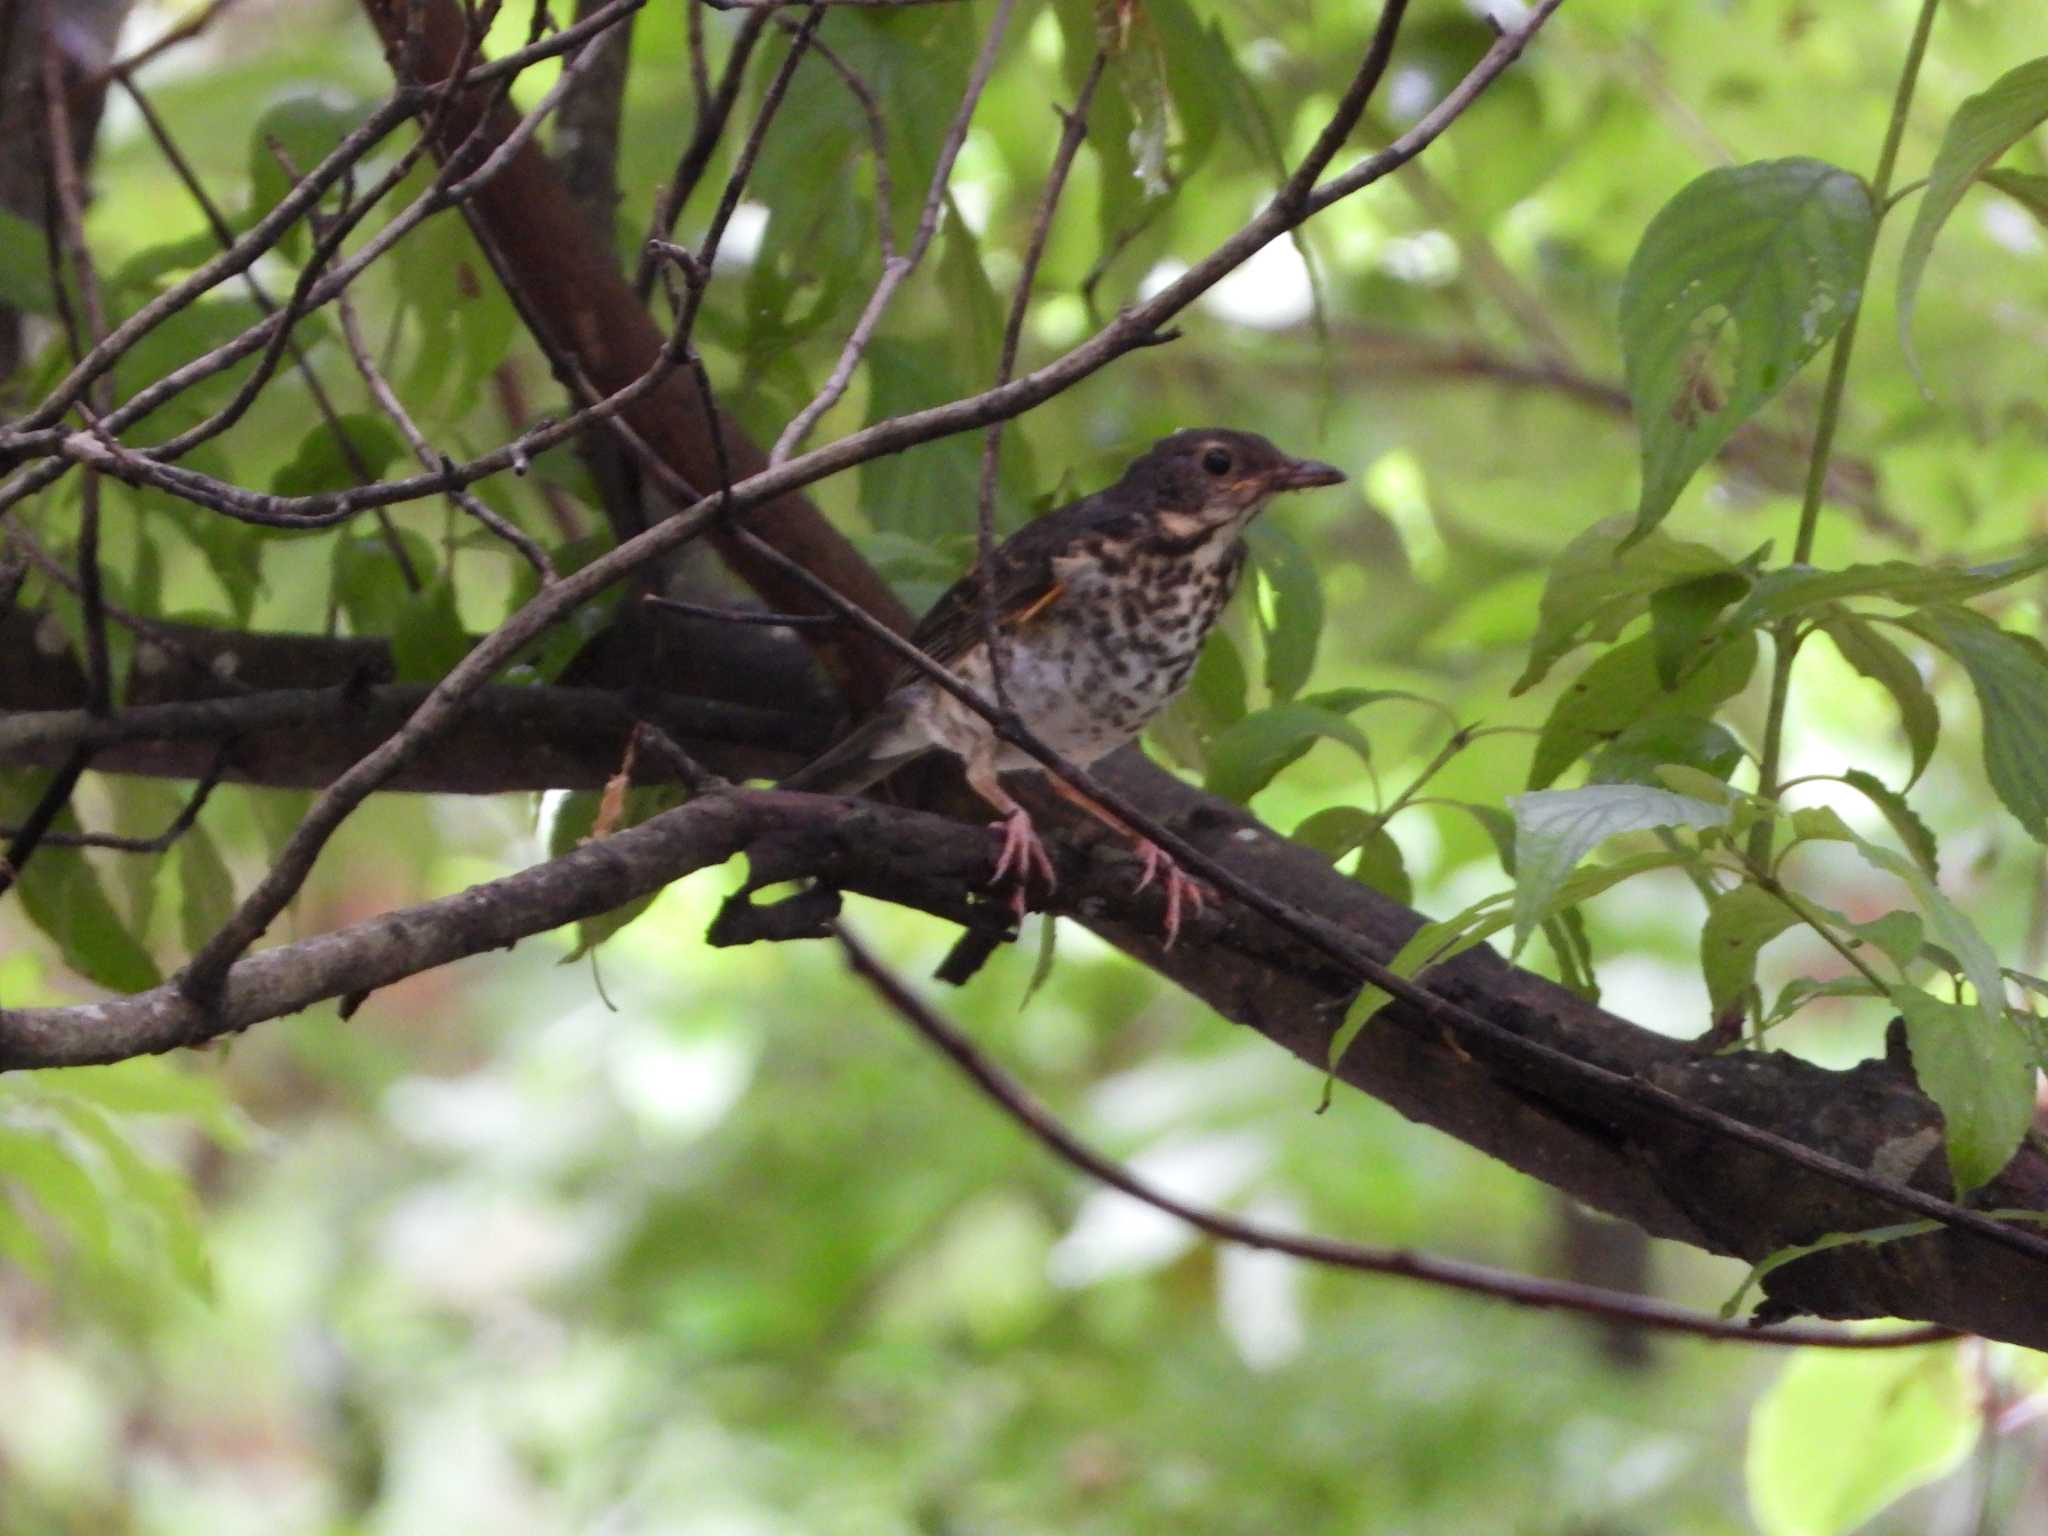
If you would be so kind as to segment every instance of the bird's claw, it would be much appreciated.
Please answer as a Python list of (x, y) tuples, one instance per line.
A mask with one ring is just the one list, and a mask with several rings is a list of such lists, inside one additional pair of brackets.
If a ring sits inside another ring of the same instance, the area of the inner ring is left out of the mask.
[(1041, 879), (1048, 894), (1056, 887), (1056, 877), (1050, 857), (1027, 812), (1020, 806), (1006, 813), (1002, 820), (991, 824), (991, 829), (1001, 833), (1002, 843), (991, 885), (999, 885), (1010, 879), (1014, 881), (1010, 899), (1011, 909), (1020, 921), (1025, 914), (1027, 891), (1034, 876)]
[(1183, 910), (1202, 911), (1211, 893), (1208, 887), (1186, 874), (1166, 851), (1147, 838), (1138, 843), (1137, 851), (1142, 861), (1141, 875), (1135, 889), (1142, 892), (1157, 879), (1160, 883), (1166, 906), (1164, 925), (1165, 948), (1171, 949), (1177, 939)]

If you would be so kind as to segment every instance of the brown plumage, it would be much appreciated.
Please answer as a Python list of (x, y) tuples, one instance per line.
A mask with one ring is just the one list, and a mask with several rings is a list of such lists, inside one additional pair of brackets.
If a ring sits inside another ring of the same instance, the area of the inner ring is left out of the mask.
[[(1206, 636), (1234, 591), (1247, 555), (1241, 533), (1274, 493), (1339, 483), (1344, 475), (1327, 464), (1288, 457), (1262, 436), (1223, 429), (1195, 429), (1168, 436), (1134, 462), (1114, 486), (1033, 520), (994, 551), (995, 601), (1007, 692), (1020, 718), (1048, 747), (1083, 768), (1133, 739), (1187, 682)], [(962, 757), (970, 785), (1003, 814), (998, 880), (1015, 874), (1019, 909), (1024, 885), (1035, 871), (1050, 889), (1053, 869), (1024, 809), (999, 785), (998, 772), (1039, 767), (1036, 761), (997, 739), (987, 721), (918, 672), (906, 668), (879, 711), (781, 787), (826, 792), (856, 792), (936, 747)], [(944, 593), (917, 628), (912, 642), (986, 696), (991, 688), (977, 568)], [(1185, 901), (1199, 902), (1201, 890), (1151, 843), (1050, 775), (1051, 785), (1132, 840), (1146, 863), (1141, 887), (1157, 876), (1166, 890), (1169, 943)]]

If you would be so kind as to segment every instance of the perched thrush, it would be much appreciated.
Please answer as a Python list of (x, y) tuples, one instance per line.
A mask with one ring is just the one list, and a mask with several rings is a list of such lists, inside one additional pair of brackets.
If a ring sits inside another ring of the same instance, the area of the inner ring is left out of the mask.
[[(1185, 685), (1206, 637), (1234, 591), (1247, 557), (1242, 532), (1274, 493), (1336, 484), (1345, 477), (1328, 464), (1289, 457), (1260, 435), (1221, 429), (1196, 429), (1165, 437), (1134, 462), (1114, 486), (1037, 518), (994, 550), (992, 575), (1003, 681), (1016, 715), (1048, 748), (1084, 768), (1134, 738)], [(877, 712), (781, 787), (824, 792), (856, 792), (936, 747), (963, 758), (969, 784), (1002, 814), (997, 882), (1014, 877), (1018, 910), (1034, 873), (1053, 886), (1053, 868), (1026, 810), (1003, 789), (997, 773), (1042, 765), (996, 736), (988, 721), (918, 671), (906, 668)], [(987, 698), (993, 695), (977, 568), (948, 590), (919, 624), (912, 643)], [(1052, 787), (1129, 839), (1143, 862), (1140, 890), (1157, 877), (1165, 890), (1167, 942), (1176, 936), (1184, 904), (1200, 905), (1203, 891), (1158, 846), (1052, 775)]]

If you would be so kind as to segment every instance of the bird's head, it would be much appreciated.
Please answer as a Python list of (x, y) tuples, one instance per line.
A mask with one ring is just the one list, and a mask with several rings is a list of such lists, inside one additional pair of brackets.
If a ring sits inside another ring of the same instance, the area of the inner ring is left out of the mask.
[(1117, 488), (1119, 495), (1144, 502), (1170, 537), (1190, 539), (1228, 529), (1234, 537), (1276, 493), (1339, 484), (1346, 476), (1328, 463), (1290, 457), (1259, 434), (1216, 428), (1182, 430), (1162, 439), (1132, 465)]

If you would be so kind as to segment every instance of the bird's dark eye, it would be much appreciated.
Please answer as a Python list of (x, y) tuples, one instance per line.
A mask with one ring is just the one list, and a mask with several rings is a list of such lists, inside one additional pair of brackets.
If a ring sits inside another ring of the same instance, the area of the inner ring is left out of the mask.
[(1219, 446), (1213, 446), (1204, 453), (1201, 462), (1202, 468), (1209, 474), (1219, 476), (1228, 472), (1232, 466), (1232, 457), (1228, 450)]

